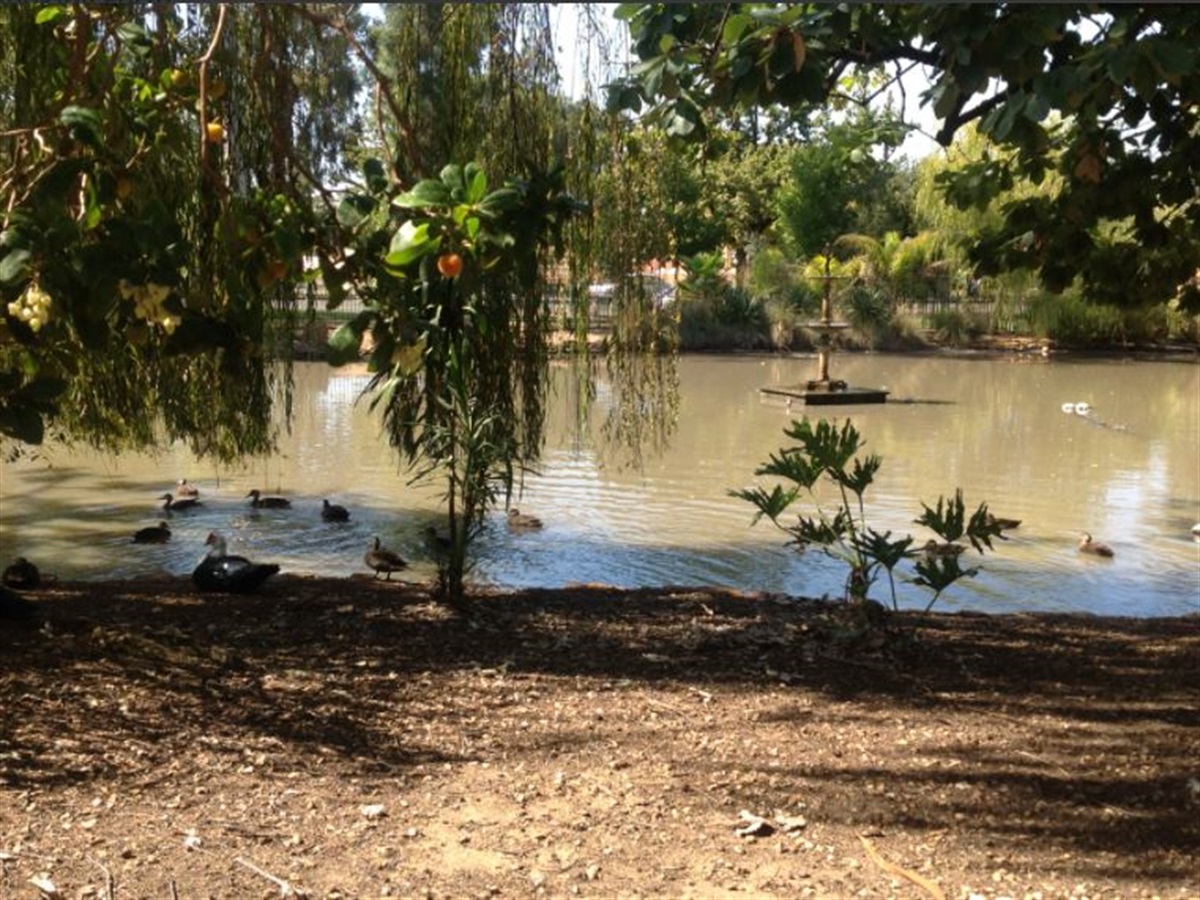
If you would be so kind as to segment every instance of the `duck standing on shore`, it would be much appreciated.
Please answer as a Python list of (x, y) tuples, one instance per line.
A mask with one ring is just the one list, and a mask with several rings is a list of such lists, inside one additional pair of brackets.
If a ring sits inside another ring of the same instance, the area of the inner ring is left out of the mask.
[(276, 496), (263, 496), (259, 489), (253, 489), (245, 496), (252, 499), (250, 504), (254, 509), (263, 508), (286, 509), (291, 507), (291, 501), (285, 498)]
[(375, 535), (372, 545), (364, 555), (364, 561), (367, 567), (374, 570), (376, 580), (380, 573), (386, 573), (386, 580), (390, 580), (390, 575), (394, 572), (400, 571), (408, 567), (407, 562), (394, 552), (382, 546), (380, 538)]
[(21, 555), (15, 559), (4, 571), (2, 579), (4, 586), (18, 590), (36, 589), (41, 584), (41, 576), (37, 566)]
[(227, 554), (226, 540), (215, 532), (210, 532), (205, 543), (212, 548), (191, 574), (193, 582), (200, 591), (231, 593), (252, 593), (270, 577), (280, 571), (280, 565), (255, 563), (241, 556)]

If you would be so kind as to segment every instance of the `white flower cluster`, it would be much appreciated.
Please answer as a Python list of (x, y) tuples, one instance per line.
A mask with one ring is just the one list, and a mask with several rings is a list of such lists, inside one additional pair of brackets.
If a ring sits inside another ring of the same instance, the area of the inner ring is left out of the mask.
[(181, 318), (164, 310), (163, 302), (172, 290), (168, 287), (151, 282), (141, 285), (133, 284), (122, 278), (118, 285), (118, 291), (124, 299), (133, 301), (136, 315), (151, 325), (160, 325), (169, 336), (180, 325)]
[(52, 297), (41, 289), (36, 282), (29, 285), (18, 299), (9, 303), (7, 309), (10, 315), (26, 323), (36, 333), (49, 321), (52, 304)]

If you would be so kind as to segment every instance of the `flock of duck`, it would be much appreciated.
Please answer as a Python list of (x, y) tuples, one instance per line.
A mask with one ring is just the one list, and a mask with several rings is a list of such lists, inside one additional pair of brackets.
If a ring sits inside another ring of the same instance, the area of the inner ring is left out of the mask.
[[(206, 538), (207, 554), (193, 570), (191, 578), (197, 589), (204, 592), (252, 593), (281, 568), (278, 564), (254, 562), (242, 556), (228, 553), (226, 539), (216, 532), (210, 532)], [(408, 568), (408, 562), (395, 552), (383, 545), (379, 537), (375, 536), (363, 556), (364, 565), (373, 572), (373, 578), (390, 580), (392, 574)], [(38, 568), (26, 558), (19, 557), (3, 571), (2, 581), (4, 587), (14, 590), (36, 589), (43, 582)], [(165, 516), (203, 506), (198, 489), (181, 478), (174, 490), (159, 496)], [(142, 528), (133, 533), (132, 541), (139, 544), (162, 544), (171, 540), (172, 532), (165, 518), (156, 525)], [(292, 502), (285, 497), (265, 495), (255, 488), (246, 495), (253, 509), (292, 509)], [(506, 520), (508, 527), (516, 532), (542, 529), (544, 523), (538, 518), (510, 507)], [(1115, 554), (1111, 546), (1095, 539), (1090, 533), (1083, 532), (1078, 547), (1078, 552), (1096, 557), (1113, 558)], [(343, 523), (350, 521), (350, 512), (344, 507), (323, 498), (320, 516), (324, 522)], [(927, 556), (937, 556), (961, 552), (964, 548), (955, 544), (943, 544), (930, 540), (922, 548)], [(438, 533), (433, 525), (424, 530), (430, 546), (438, 553), (450, 549), (450, 539)], [(993, 518), (993, 522), (1004, 530), (1016, 529), (1021, 520)], [(1191, 528), (1192, 537), (1200, 542), (1200, 522)], [(1079, 410), (1087, 404), (1075, 404), (1072, 411), (1086, 416), (1091, 409)]]
[[(210, 549), (192, 573), (192, 582), (201, 591), (228, 593), (252, 593), (281, 568), (276, 564), (253, 562), (245, 557), (228, 553), (225, 537), (212, 531), (205, 541)], [(375, 536), (363, 556), (363, 562), (377, 580), (381, 575), (389, 581), (392, 574), (408, 568), (409, 563), (397, 553), (383, 545), (379, 537)], [(203, 505), (196, 487), (181, 478), (172, 492), (161, 495), (164, 513), (189, 510)], [(266, 495), (258, 488), (246, 494), (250, 507), (256, 509), (286, 510), (292, 508), (292, 501), (285, 497)], [(171, 539), (169, 523), (163, 519), (157, 525), (140, 529), (133, 534), (134, 543), (165, 543)], [(543, 527), (541, 520), (514, 508), (508, 511), (507, 522), (512, 530), (537, 530)], [(350, 513), (345, 507), (323, 499), (319, 517), (325, 522), (344, 523), (350, 521)], [(437, 534), (435, 527), (431, 526), (426, 530), (431, 544), (437, 550), (449, 549), (450, 540)]]
[[(206, 540), (207, 553), (190, 575), (193, 583), (200, 592), (251, 593), (280, 571), (279, 564), (255, 562), (243, 556), (228, 553), (226, 538), (214, 531), (209, 533)], [(363, 555), (363, 562), (377, 580), (381, 575), (388, 581), (393, 574), (408, 568), (408, 562), (397, 553), (383, 545), (379, 537), (375, 536)], [(173, 490), (159, 496), (164, 516), (204, 507), (199, 490), (185, 479), (180, 479)], [(35, 564), (19, 556), (3, 573), (2, 584), (12, 590), (37, 589), (44, 580)], [(166, 518), (154, 525), (141, 528), (132, 533), (132, 542), (139, 544), (164, 544), (172, 540), (172, 530)], [(246, 496), (252, 509), (292, 510), (292, 501), (284, 497), (266, 495), (254, 488)], [(512, 531), (532, 531), (541, 529), (544, 523), (538, 518), (511, 507), (505, 520)], [(324, 522), (345, 523), (350, 521), (350, 513), (345, 507), (323, 499), (320, 516)], [(439, 553), (450, 549), (450, 539), (437, 533), (436, 527), (431, 526), (425, 530), (430, 546)]]

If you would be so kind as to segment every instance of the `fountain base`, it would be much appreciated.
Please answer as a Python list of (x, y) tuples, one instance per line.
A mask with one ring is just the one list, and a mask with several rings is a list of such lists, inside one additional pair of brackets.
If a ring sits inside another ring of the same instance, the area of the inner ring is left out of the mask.
[(802, 385), (760, 388), (761, 393), (801, 400), (807, 405), (845, 405), (879, 403), (885, 403), (889, 392), (884, 389), (858, 387), (850, 386), (840, 381), (809, 381)]

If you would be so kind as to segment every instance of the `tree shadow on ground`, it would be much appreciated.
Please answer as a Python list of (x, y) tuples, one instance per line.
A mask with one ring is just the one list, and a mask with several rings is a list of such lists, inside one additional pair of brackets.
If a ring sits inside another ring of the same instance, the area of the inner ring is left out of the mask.
[[(796, 792), (818, 795), (821, 782), (882, 784), (856, 804), (822, 810), (830, 820), (891, 827), (1008, 829), (1027, 839), (1055, 838), (1085, 851), (1128, 852), (1147, 847), (1190, 853), (1200, 848), (1200, 832), (1191, 820), (1183, 788), (1194, 769), (1200, 620), (1107, 620), (1071, 616), (893, 615), (879, 621), (844, 605), (687, 588), (627, 591), (595, 587), (520, 591), (479, 597), (465, 616), (434, 603), (427, 588), (370, 581), (280, 577), (259, 595), (200, 596), (183, 580), (55, 585), (38, 600), (45, 626), (0, 631), (0, 781), (8, 790), (134, 776), (146, 779), (180, 754), (203, 752), (231, 758), (265, 747), (286, 747), (296, 768), (333, 753), (348, 772), (379, 773), (431, 762), (455, 764), (480, 758), (465, 738), (456, 746), (425, 736), (431, 728), (476, 730), (509, 701), (463, 687), (481, 672), (568, 679), (574, 689), (617, 684), (675, 691), (724, 688), (752, 695), (781, 690), (806, 702), (779, 701), (760, 721), (781, 734), (808, 734), (835, 744), (845, 735), (913, 729), (914, 738), (861, 747), (860, 757), (775, 770)], [(550, 752), (553, 741), (586, 742), (585, 732), (545, 735), (529, 752)], [(1004, 736), (993, 748), (979, 740), (979, 716)], [(974, 721), (971, 740), (963, 739), (956, 724)]]

